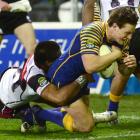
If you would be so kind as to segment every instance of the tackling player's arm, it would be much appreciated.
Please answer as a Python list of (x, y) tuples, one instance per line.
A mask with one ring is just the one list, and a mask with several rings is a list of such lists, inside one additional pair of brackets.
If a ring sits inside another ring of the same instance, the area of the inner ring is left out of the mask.
[(37, 76), (33, 76), (28, 82), (29, 86), (44, 99), (48, 103), (52, 104), (56, 106), (62, 106), (67, 105), (68, 102), (79, 93), (80, 90), (87, 82), (86, 78), (83, 76), (81, 76), (78, 78), (73, 82), (67, 85), (60, 88), (56, 87), (55, 85), (48, 82), (46, 78), (42, 75), (35, 75)]

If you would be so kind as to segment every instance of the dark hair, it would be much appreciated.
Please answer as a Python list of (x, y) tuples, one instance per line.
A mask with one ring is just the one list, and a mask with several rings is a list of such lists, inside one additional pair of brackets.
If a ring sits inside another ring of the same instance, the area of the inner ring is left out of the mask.
[(130, 7), (119, 7), (121, 8), (117, 8), (112, 11), (109, 19), (108, 20), (108, 24), (110, 27), (114, 24), (112, 23), (116, 23), (119, 27), (120, 28), (122, 28), (126, 23), (127, 25), (127, 23), (132, 25), (136, 25), (138, 20), (138, 16), (134, 9), (133, 9)]
[(58, 44), (56, 42), (52, 41), (42, 41), (44, 42), (39, 42), (36, 47), (35, 49), (34, 56), (35, 63), (38, 67), (38, 65), (42, 65), (45, 64), (46, 60), (49, 62), (52, 62), (56, 60), (61, 54), (60, 48)]

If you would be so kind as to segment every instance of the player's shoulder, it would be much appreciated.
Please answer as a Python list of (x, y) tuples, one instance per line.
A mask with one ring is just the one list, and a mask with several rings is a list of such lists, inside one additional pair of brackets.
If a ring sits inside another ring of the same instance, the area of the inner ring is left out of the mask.
[(96, 32), (94, 33), (101, 32), (104, 30), (104, 22), (100, 21), (97, 21), (93, 22), (85, 26), (81, 29), (81, 33), (83, 32), (87, 32), (94, 31)]

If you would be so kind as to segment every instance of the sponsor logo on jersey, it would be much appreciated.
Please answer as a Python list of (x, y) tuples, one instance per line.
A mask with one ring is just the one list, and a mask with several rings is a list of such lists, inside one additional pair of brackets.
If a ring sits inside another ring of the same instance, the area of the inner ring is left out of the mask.
[(48, 82), (45, 77), (40, 77), (38, 80), (38, 82), (41, 87), (45, 86)]
[(87, 40), (86, 44), (86, 48), (91, 49), (95, 47), (94, 42), (91, 40)]

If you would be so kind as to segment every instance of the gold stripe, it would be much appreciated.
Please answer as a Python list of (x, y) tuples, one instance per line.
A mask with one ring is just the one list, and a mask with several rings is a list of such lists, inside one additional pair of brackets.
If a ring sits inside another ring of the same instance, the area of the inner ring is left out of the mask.
[(119, 102), (122, 97), (122, 95), (118, 96), (112, 94), (114, 93), (110, 93), (109, 97), (111, 101), (115, 102)]
[(65, 129), (71, 132), (75, 131), (74, 130), (73, 127), (74, 121), (73, 117), (69, 114), (68, 113), (64, 116), (63, 120), (63, 124)]
[(94, 14), (93, 21), (101, 21), (100, 10), (99, 6), (95, 1), (94, 10)]

